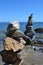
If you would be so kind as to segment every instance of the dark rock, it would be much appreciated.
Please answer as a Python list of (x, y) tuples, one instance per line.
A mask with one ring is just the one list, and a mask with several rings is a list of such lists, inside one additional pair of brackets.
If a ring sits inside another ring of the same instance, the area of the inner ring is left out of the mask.
[(34, 35), (34, 32), (32, 31), (27, 30), (24, 32), (25, 34), (26, 35), (32, 39)]
[(37, 28), (36, 27), (35, 32), (39, 33), (43, 33), (43, 28)]
[(20, 37), (18, 38), (23, 37), (26, 35), (22, 34), (24, 33), (19, 30), (10, 30), (7, 34), (8, 38), (9, 37), (15, 38)]
[(28, 22), (26, 26), (27, 29), (28, 26), (32, 26), (32, 15), (34, 14), (31, 14), (28, 18)]
[[(20, 37), (18, 38), (23, 37), (24, 37), (24, 36), (23, 32), (18, 29), (19, 27), (18, 24), (20, 23), (14, 22), (11, 23), (10, 22), (7, 28), (6, 36), (14, 38), (17, 37), (15, 38)], [(18, 28), (17, 27), (18, 25)]]
[(26, 26), (26, 29), (24, 33), (26, 35), (32, 39), (34, 35), (34, 30), (32, 28), (32, 23), (33, 25), (32, 20), (32, 15), (34, 14), (32, 14), (27, 18), (29, 18)]
[(26, 45), (31, 44), (32, 39), (33, 41), (34, 31), (32, 27), (32, 23), (33, 25), (32, 20), (32, 15), (34, 14), (32, 14), (27, 18), (29, 18), (26, 26), (26, 30), (25, 30), (24, 34), (30, 38), (30, 41), (27, 37), (26, 41)]
[(20, 37), (22, 38), (26, 35), (22, 34), (24, 33), (19, 30), (17, 30), (13, 33), (12, 37), (17, 37), (21, 38)]

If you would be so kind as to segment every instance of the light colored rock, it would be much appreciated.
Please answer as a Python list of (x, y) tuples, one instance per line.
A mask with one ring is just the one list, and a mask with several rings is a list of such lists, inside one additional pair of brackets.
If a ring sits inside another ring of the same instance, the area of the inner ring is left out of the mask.
[(31, 49), (31, 46), (26, 46), (21, 53), (21, 55), (24, 60), (23, 65), (43, 65), (43, 53), (38, 53), (40, 52), (34, 51), (35, 50)]

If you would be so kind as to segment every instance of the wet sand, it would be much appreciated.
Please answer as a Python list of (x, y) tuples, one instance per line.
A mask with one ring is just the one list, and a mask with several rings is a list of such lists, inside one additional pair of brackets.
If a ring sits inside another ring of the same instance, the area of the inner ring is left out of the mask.
[[(35, 50), (31, 49), (31, 46), (27, 45), (29, 46), (27, 46), (23, 49), (24, 50), (19, 53), (23, 59), (24, 61), (22, 65), (43, 65), (43, 53), (38, 53), (40, 52), (34, 51)], [(2, 59), (0, 55), (0, 65), (4, 65), (4, 62), (3, 64)]]

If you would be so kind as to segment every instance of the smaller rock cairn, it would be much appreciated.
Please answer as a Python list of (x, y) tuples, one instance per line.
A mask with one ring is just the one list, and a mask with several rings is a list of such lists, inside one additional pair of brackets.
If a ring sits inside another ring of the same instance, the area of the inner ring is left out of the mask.
[(33, 14), (31, 14), (28, 18), (28, 23), (27, 21), (26, 29), (24, 33), (26, 35), (32, 39), (34, 35), (34, 31), (32, 27), (33, 23), (32, 22), (32, 18)]

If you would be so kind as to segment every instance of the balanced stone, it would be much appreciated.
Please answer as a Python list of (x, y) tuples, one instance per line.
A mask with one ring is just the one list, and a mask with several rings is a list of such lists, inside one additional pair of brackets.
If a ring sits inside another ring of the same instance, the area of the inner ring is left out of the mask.
[(28, 26), (32, 26), (32, 15), (34, 14), (31, 14), (28, 18), (28, 22), (26, 26), (27, 29)]
[(32, 27), (32, 23), (33, 25), (32, 20), (32, 15), (34, 14), (32, 14), (27, 18), (29, 18), (27, 23), (25, 32), (23, 33), (32, 39), (34, 35), (34, 31)]

